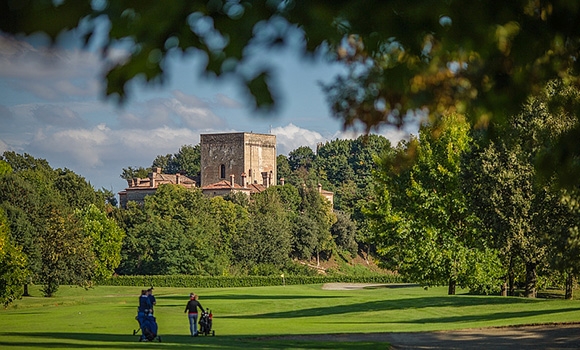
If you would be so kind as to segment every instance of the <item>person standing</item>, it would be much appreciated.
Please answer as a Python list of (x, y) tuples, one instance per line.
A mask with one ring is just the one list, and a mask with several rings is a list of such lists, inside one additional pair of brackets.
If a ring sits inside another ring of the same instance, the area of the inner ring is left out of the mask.
[(198, 334), (197, 327), (198, 307), (202, 312), (204, 309), (198, 300), (198, 296), (193, 293), (190, 294), (190, 299), (185, 308), (184, 312), (188, 313), (188, 315), (190, 326), (190, 332), (192, 337), (197, 336)]
[(151, 312), (152, 306), (150, 300), (148, 296), (147, 290), (141, 290), (141, 295), (139, 299), (139, 305), (138, 310), (139, 314), (141, 314), (145, 315)]
[(153, 294), (153, 287), (151, 287), (151, 288), (147, 290), (147, 293), (149, 301), (151, 305), (151, 313), (153, 313), (153, 309), (156, 304), (156, 299), (154, 295)]

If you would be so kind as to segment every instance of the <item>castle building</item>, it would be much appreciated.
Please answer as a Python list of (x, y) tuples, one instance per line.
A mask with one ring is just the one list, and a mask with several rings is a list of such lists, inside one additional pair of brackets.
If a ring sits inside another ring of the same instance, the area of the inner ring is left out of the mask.
[(238, 133), (200, 134), (201, 168), (200, 185), (203, 189), (214, 184), (221, 183), (227, 186), (228, 182), (231, 189), (234, 183), (242, 188), (258, 188), (276, 185), (277, 173), (276, 156), (276, 135), (240, 132)]
[(135, 178), (127, 180), (128, 184), (127, 188), (119, 193), (119, 203), (121, 208), (126, 208), (129, 201), (134, 201), (143, 204), (145, 196), (154, 194), (159, 186), (162, 184), (175, 184), (183, 186), (187, 188), (192, 188), (196, 186), (196, 182), (192, 179), (182, 174), (162, 174), (161, 169), (157, 167), (152, 169), (152, 171), (147, 178)]
[[(200, 184), (202, 193), (211, 197), (239, 193), (249, 195), (259, 193), (277, 184), (277, 164), (276, 135), (241, 132), (232, 133), (200, 134), (201, 165)], [(148, 178), (136, 178), (128, 180), (128, 188), (119, 193), (121, 207), (126, 208), (128, 201), (143, 203), (145, 196), (154, 194), (160, 184), (175, 184), (190, 188), (196, 187), (196, 181), (181, 174), (163, 174), (160, 168), (153, 168)], [(323, 190), (320, 184), (317, 191), (333, 204), (333, 193)], [(280, 179), (280, 183), (284, 186), (284, 179)]]

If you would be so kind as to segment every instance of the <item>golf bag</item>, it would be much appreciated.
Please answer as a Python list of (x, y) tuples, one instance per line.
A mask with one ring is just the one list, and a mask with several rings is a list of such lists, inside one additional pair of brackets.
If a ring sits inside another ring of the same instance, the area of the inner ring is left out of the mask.
[(141, 335), (139, 341), (153, 341), (156, 339), (161, 343), (161, 338), (158, 334), (158, 326), (155, 317), (150, 313), (139, 312), (136, 318), (139, 324), (139, 329), (133, 331), (133, 335), (136, 335), (141, 330)]
[(202, 312), (201, 316), (199, 321), (200, 329), (199, 333), (206, 335), (212, 334), (212, 336), (215, 336), (215, 331), (212, 330), (212, 327), (213, 315), (209, 309), (206, 309), (208, 310)]

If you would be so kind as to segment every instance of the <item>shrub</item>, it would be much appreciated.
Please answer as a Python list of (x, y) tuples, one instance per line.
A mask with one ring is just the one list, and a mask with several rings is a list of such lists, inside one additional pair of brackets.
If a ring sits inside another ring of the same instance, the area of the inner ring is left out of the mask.
[[(270, 276), (251, 276), (241, 277), (219, 276), (166, 275), (155, 275), (151, 276), (114, 276), (107, 279), (100, 284), (102, 285), (117, 286), (131, 286), (136, 287), (145, 286), (168, 287), (210, 288), (253, 287), (283, 285), (283, 280), (280, 275)], [(284, 283), (288, 285), (319, 284), (334, 282), (351, 283), (399, 283), (404, 282), (400, 275), (390, 275), (362, 276), (284, 276)]]

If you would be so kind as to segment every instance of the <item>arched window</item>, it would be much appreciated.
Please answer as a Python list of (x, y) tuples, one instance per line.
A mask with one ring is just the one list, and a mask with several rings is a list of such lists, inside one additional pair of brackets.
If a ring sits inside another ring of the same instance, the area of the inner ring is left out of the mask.
[(225, 178), (226, 176), (225, 166), (223, 163), (220, 167), (220, 176), (221, 178)]

